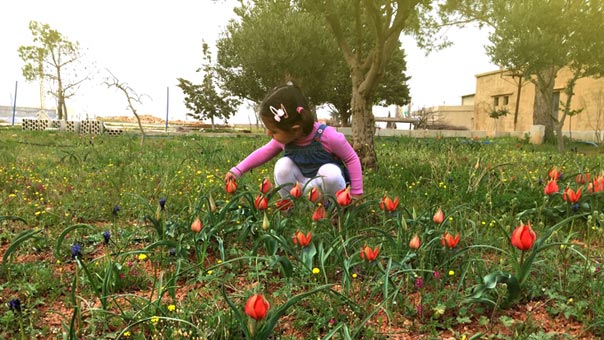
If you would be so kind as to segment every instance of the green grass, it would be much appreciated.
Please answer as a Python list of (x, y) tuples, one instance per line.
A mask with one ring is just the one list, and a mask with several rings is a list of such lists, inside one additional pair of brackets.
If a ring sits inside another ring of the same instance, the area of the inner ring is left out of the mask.
[[(389, 332), (431, 336), (494, 336), (504, 328), (503, 338), (547, 334), (550, 330), (534, 324), (510, 327), (507, 313), (535, 301), (542, 302), (550, 315), (580, 324), (586, 336), (604, 336), (604, 314), (602, 260), (603, 198), (575, 181), (575, 176), (589, 172), (593, 180), (603, 171), (601, 149), (569, 141), (567, 153), (557, 153), (554, 146), (534, 146), (512, 138), (495, 140), (376, 138), (379, 170), (364, 170), (365, 199), (352, 207), (331, 209), (327, 220), (312, 222), (313, 204), (301, 197), (292, 213), (284, 214), (273, 207), (278, 195), (269, 193), (270, 209), (257, 212), (253, 203), (263, 178), (272, 178), (273, 161), (240, 178), (236, 195), (226, 195), (223, 182), (225, 171), (267, 141), (265, 135), (208, 138), (200, 134), (148, 136), (141, 147), (139, 135), (89, 136), (58, 132), (27, 132), (9, 128), (0, 130), (0, 244), (4, 256), (0, 271), (1, 302), (18, 298), (24, 307), (22, 313), (0, 309), (0, 338), (184, 338), (239, 339), (243, 337), (276, 338), (388, 338)], [(583, 186), (583, 195), (575, 208), (559, 195), (545, 196), (543, 191), (551, 166), (561, 168), (560, 189)], [(254, 327), (243, 312), (244, 303), (252, 293), (263, 293), (272, 305), (267, 319)], [(540, 241), (526, 255), (511, 246), (509, 236), (518, 225), (530, 222)], [(301, 249), (291, 241), (295, 231), (312, 232), (311, 246)], [(461, 234), (458, 247), (445, 249), (439, 240), (445, 231)], [(378, 204), (384, 195), (401, 200), (395, 213), (381, 211)], [(378, 261), (368, 263), (359, 256), (362, 246), (379, 247)], [(495, 273), (518, 274), (525, 269), (527, 275), (514, 294), (514, 283)], [(421, 248), (414, 252), (407, 244), (415, 233), (421, 238)], [(198, 216), (205, 226), (198, 235), (190, 231), (191, 224)], [(445, 212), (445, 222), (436, 225), (431, 218), (439, 207)], [(51, 312), (61, 324), (48, 324), (42, 317)], [(82, 253), (72, 257), (72, 245), (79, 244)], [(388, 331), (376, 326), (380, 320), (391, 325)], [(109, 245), (104, 243), (103, 231), (111, 234)], [(166, 200), (165, 210), (158, 205), (161, 198)]]

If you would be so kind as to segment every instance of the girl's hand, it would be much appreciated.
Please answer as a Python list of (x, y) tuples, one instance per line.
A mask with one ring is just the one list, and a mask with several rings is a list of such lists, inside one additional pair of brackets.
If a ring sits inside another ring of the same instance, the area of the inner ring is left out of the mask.
[(229, 171), (229, 172), (226, 173), (224, 181), (225, 181), (225, 183), (231, 180), (236, 181), (237, 179), (237, 178), (233, 173)]

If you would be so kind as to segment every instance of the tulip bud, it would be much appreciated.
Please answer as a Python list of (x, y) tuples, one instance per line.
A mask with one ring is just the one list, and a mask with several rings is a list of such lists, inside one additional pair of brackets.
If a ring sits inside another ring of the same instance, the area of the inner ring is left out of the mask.
[(217, 208), (214, 200), (213, 197), (212, 193), (210, 192), (208, 197), (210, 210), (211, 212), (215, 212)]
[(433, 217), (433, 222), (437, 224), (442, 224), (444, 221), (444, 214), (442, 210), (442, 209), (439, 208), (436, 212)]
[(536, 239), (536, 235), (534, 231), (533, 231), (529, 221), (526, 225), (522, 224), (515, 229), (512, 233), (511, 238), (511, 242), (513, 246), (523, 251), (528, 250), (532, 248)]
[(268, 178), (264, 178), (260, 186), (260, 192), (263, 194), (267, 194), (272, 188), (272, 184)]
[(194, 233), (199, 233), (202, 229), (203, 226), (202, 223), (199, 218), (196, 218), (192, 224), (191, 225), (191, 231), (196, 232)]
[(350, 192), (350, 187), (347, 187), (347, 188), (337, 191), (335, 195), (336, 197), (337, 204), (343, 207), (350, 205), (352, 202), (352, 198)]
[(409, 243), (409, 247), (414, 250), (415, 250), (419, 249), (421, 245), (421, 241), (418, 235), (416, 233), (412, 238)]
[(237, 188), (237, 184), (235, 179), (234, 178), (230, 178), (226, 181), (225, 188), (226, 192), (230, 194), (232, 194), (236, 192)]
[(263, 295), (255, 294), (249, 297), (246, 303), (244, 310), (246, 314), (250, 317), (255, 320), (261, 320), (265, 318), (270, 308), (269, 302), (265, 299)]
[(321, 204), (319, 204), (315, 210), (312, 215), (312, 220), (314, 221), (318, 221), (324, 219), (326, 215), (326, 211), (323, 205)]
[(297, 183), (290, 189), (290, 195), (295, 198), (297, 198), (301, 197), (303, 193), (302, 188), (299, 182), (295, 182)]
[(559, 188), (555, 179), (551, 179), (545, 187), (544, 190), (544, 194), (548, 196), (558, 192), (559, 190)]
[(316, 187), (312, 187), (309, 192), (308, 195), (309, 200), (314, 203), (315, 203), (320, 200), (322, 195), (321, 194), (320, 190)]
[(268, 198), (262, 195), (258, 195), (255, 200), (254, 203), (255, 208), (259, 210), (266, 210), (268, 207)]
[(270, 222), (267, 216), (266, 211), (264, 214), (262, 226), (263, 230), (267, 230), (270, 226)]
[(553, 166), (548, 172), (549, 179), (556, 180), (560, 179), (561, 175), (561, 173), (559, 169), (555, 166)]

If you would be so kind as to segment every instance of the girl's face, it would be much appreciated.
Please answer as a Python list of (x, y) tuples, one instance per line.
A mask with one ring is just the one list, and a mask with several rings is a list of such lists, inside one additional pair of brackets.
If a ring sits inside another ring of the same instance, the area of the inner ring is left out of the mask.
[(298, 131), (300, 126), (295, 126), (289, 131), (285, 131), (280, 129), (273, 124), (265, 124), (266, 134), (273, 139), (283, 144), (287, 144), (301, 137)]

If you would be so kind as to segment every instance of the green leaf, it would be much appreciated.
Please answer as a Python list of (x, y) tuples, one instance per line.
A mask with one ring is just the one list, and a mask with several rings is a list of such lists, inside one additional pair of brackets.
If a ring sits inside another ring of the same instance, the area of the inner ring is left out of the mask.
[(224, 298), (227, 303), (228, 304), (235, 315), (235, 316), (238, 322), (239, 321), (241, 328), (246, 336), (247, 339), (251, 339), (251, 336), (247, 327), (246, 317), (244, 317), (244, 315), (238, 307), (233, 304), (226, 293), (226, 290), (224, 285), (223, 284), (221, 291)]
[(22, 243), (33, 237), (44, 229), (31, 229), (22, 232), (15, 237), (11, 243), (8, 249), (4, 253), (2, 261), (2, 265), (7, 265), (9, 257), (12, 257), (12, 255)]
[(54, 254), (56, 259), (60, 259), (60, 250), (62, 246), (62, 244), (66, 236), (71, 232), (77, 229), (91, 229), (95, 228), (91, 225), (87, 224), (75, 224), (64, 229), (61, 233), (57, 239), (57, 241), (56, 246), (54, 250)]
[(326, 289), (331, 288), (332, 284), (323, 285), (311, 290), (297, 295), (291, 298), (286, 302), (282, 305), (268, 313), (269, 315), (259, 330), (256, 336), (257, 339), (266, 339), (272, 332), (279, 318), (286, 313), (287, 309), (301, 300), (309, 296)]

